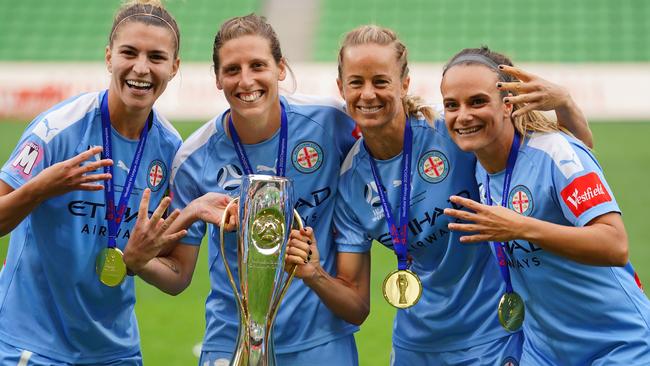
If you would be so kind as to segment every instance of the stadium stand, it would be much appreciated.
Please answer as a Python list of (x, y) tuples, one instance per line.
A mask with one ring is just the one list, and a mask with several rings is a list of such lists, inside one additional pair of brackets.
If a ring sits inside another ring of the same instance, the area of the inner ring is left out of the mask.
[[(342, 34), (360, 24), (375, 23), (396, 29), (409, 47), (412, 61), (444, 61), (461, 47), (474, 47), (483, 43), (507, 53), (519, 61), (554, 62), (641, 62), (650, 60), (650, 1), (644, 0), (486, 0), (482, 1), (472, 0), (320, 0), (320, 20), (316, 21), (312, 61), (334, 61)], [(98, 45), (105, 43), (112, 13), (118, 5), (109, 6), (107, 1), (87, 0), (0, 0), (0, 61), (101, 61), (104, 52)], [(175, 0), (165, 2), (180, 22), (183, 40), (181, 53), (184, 61), (209, 61), (212, 38), (219, 24), (226, 18), (251, 12), (263, 12), (264, 0), (217, 1), (213, 0)]]
[(408, 46), (412, 61), (445, 61), (462, 47), (475, 47), (484, 44), (508, 54), (520, 62), (528, 61), (543, 62), (638, 62), (650, 60), (650, 2), (645, 0), (623, 0), (619, 1), (601, 0), (496, 0), (487, 1), (467, 0), (403, 0), (399, 1), (383, 0), (330, 0), (322, 1), (321, 20), (316, 35), (315, 61), (330, 61), (335, 59), (342, 34), (360, 24), (375, 23), (395, 29)]
[[(0, 61), (102, 61), (104, 56), (102, 44), (106, 44), (112, 16), (120, 1), (88, 0), (22, 0), (18, 1), (0, 0)], [(181, 28), (181, 55), (184, 61), (211, 62), (211, 51), (214, 34), (222, 21), (233, 16), (258, 11), (260, 1), (254, 0), (220, 1), (210, 0), (176, 0), (165, 2), (166, 6), (175, 16)]]

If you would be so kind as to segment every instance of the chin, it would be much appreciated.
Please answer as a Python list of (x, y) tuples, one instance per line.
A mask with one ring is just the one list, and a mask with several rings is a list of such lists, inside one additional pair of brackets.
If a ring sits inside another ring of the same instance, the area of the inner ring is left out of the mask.
[(480, 147), (478, 145), (476, 141), (473, 141), (474, 139), (460, 137), (460, 136), (454, 134), (452, 139), (457, 146), (463, 151), (466, 152), (473, 152), (477, 151)]

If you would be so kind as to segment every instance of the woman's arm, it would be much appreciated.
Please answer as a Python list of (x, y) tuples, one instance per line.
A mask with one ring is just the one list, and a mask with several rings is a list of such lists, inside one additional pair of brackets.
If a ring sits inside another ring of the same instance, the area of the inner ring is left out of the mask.
[(337, 260), (336, 277), (332, 276), (320, 266), (318, 249), (312, 228), (307, 227), (301, 231), (293, 230), (290, 236), (287, 252), (287, 262), (297, 264), (296, 277), (302, 278), (304, 283), (317, 293), (323, 302), (334, 314), (352, 324), (361, 325), (368, 316), (370, 309), (370, 252), (360, 253), (337, 253)]
[(10, 232), (28, 215), (45, 200), (75, 190), (81, 190), (94, 191), (103, 189), (103, 185), (95, 183), (109, 178), (111, 174), (88, 174), (96, 170), (112, 164), (110, 159), (88, 162), (93, 156), (101, 152), (102, 147), (94, 147), (72, 158), (55, 164), (45, 169), (16, 190), (0, 179), (0, 236), (4, 236)]
[(519, 239), (527, 240), (549, 251), (577, 262), (590, 265), (607, 266), (625, 266), (628, 261), (628, 244), (627, 235), (621, 218), (618, 213), (610, 212), (597, 217), (590, 221), (586, 226), (582, 227), (560, 225), (521, 215), (509, 209), (499, 206), (488, 206), (463, 197), (451, 196), (450, 200), (471, 210), (471, 212), (453, 209), (445, 209), (444, 213), (452, 217), (466, 221), (471, 223), (449, 223), (448, 228), (455, 231), (470, 232), (474, 234), (461, 237), (461, 243), (475, 243), (484, 241), (503, 242)]
[[(198, 245), (184, 244), (181, 239), (187, 234), (187, 230), (195, 221), (200, 220), (219, 225), (226, 206), (230, 200), (228, 196), (216, 193), (209, 193), (194, 200), (182, 211), (176, 210), (165, 219), (161, 217), (170, 203), (170, 197), (165, 197), (152, 216), (148, 218), (147, 211), (150, 193), (148, 188), (143, 195), (135, 228), (125, 249), (124, 256), (125, 263), (131, 272), (137, 275), (150, 284), (172, 295), (177, 295), (190, 285), (200, 248)], [(231, 219), (225, 229), (229, 231), (234, 230), (236, 221), (232, 215)]]

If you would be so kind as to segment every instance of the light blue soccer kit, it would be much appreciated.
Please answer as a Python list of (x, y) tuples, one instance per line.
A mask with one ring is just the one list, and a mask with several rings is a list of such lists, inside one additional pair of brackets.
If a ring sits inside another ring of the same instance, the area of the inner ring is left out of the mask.
[[(96, 256), (107, 246), (107, 226), (104, 191), (74, 191), (46, 200), (34, 209), (12, 232), (5, 266), (0, 273), (0, 359), (0, 365), (15, 365), (16, 353), (34, 354), (28, 362), (63, 364), (105, 364), (118, 361), (122, 364), (140, 364), (139, 334), (133, 309), (135, 301), (134, 281), (130, 277), (119, 286), (111, 288), (101, 283), (95, 269)], [(100, 103), (106, 91), (85, 94), (66, 100), (40, 115), (28, 126), (16, 148), (0, 173), (0, 179), (16, 190), (47, 167), (75, 156), (94, 146), (102, 146)], [(154, 113), (138, 174), (117, 239), (118, 248), (124, 249), (136, 220), (142, 192), (148, 186), (152, 191), (150, 207), (151, 212), (164, 196), (169, 180), (169, 165), (181, 143), (181, 138), (171, 125), (158, 114)], [(138, 142), (127, 139), (112, 130), (115, 195), (120, 195)]]
[[(412, 258), (411, 270), (420, 277), (423, 287), (422, 297), (414, 307), (397, 310), (393, 331), (394, 365), (435, 364), (500, 365), (510, 357), (518, 361), (521, 343), (520, 332), (511, 336), (498, 324), (497, 303), (505, 288), (488, 246), (484, 244), (466, 245), (459, 242), (460, 233), (448, 231), (449, 217), (442, 214), (444, 209), (452, 206), (448, 196), (455, 195), (477, 199), (478, 191), (474, 176), (475, 160), (472, 154), (464, 153), (450, 139), (443, 121), (438, 119), (433, 130), (425, 121), (410, 117), (413, 134), (411, 173), (411, 196), (408, 229), (408, 253)], [(370, 250), (373, 238), (392, 250), (393, 246), (371, 170), (368, 152), (361, 140), (355, 144), (342, 167), (334, 220), (337, 233), (336, 241), (339, 252), (363, 253)], [(385, 189), (394, 216), (399, 210), (402, 159), (402, 154), (387, 160), (375, 160)], [(387, 274), (397, 268), (397, 264), (393, 267), (372, 269)]]
[[(526, 307), (526, 316), (523, 327), (525, 336), (521, 365), (650, 365), (650, 303), (639, 287), (632, 264), (620, 267), (591, 266), (578, 263), (544, 250), (534, 243), (523, 240), (514, 240), (505, 245), (514, 290), (522, 296)], [(508, 195), (508, 207), (524, 215), (565, 226), (584, 226), (597, 217), (610, 212), (621, 212), (595, 158), (580, 141), (561, 133), (534, 133), (525, 139), (516, 162)], [(493, 202), (502, 202), (504, 171), (490, 176), (490, 190)], [(486, 171), (478, 164), (476, 176), (482, 188), (486, 183)], [(486, 193), (481, 189), (483, 201)]]
[[(295, 207), (306, 225), (314, 228), (324, 269), (331, 273), (335, 272), (336, 254), (331, 227), (340, 164), (354, 141), (352, 133), (355, 124), (340, 108), (340, 103), (326, 99), (303, 96), (280, 97), (288, 118), (288, 135), (286, 175), (294, 181)], [(352, 334), (359, 329), (334, 315), (311, 289), (296, 278), (289, 288), (277, 316), (273, 335), (278, 364), (302, 364), (295, 354), (313, 351), (315, 356), (310, 364), (348, 364), (357, 358)], [(211, 191), (238, 196), (243, 170), (231, 139), (224, 131), (226, 111), (196, 131), (185, 143), (175, 158), (172, 179), (173, 207), (182, 208), (198, 197)], [(234, 349), (238, 333), (238, 311), (219, 251), (219, 228), (209, 227), (209, 263), (211, 290), (206, 302), (206, 331), (203, 343), (201, 365), (215, 357), (229, 358)], [(261, 143), (243, 146), (254, 171), (258, 174), (274, 175), (280, 134), (276, 133), (273, 137)], [(206, 231), (206, 224), (199, 221), (192, 225), (182, 243), (199, 246)], [(237, 279), (235, 234), (226, 235), (227, 258), (233, 269), (233, 274)], [(329, 342), (341, 342), (341, 347), (335, 352), (323, 353), (321, 347)]]

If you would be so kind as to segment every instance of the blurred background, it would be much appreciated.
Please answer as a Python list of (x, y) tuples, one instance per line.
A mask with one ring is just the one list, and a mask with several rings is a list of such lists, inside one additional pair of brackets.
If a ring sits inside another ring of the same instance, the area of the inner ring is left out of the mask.
[[(297, 92), (337, 95), (335, 80), (338, 49), (344, 33), (361, 24), (374, 23), (396, 30), (408, 48), (411, 67), (411, 91), (434, 103), (441, 100), (438, 89), (442, 64), (462, 48), (486, 45), (510, 56), (518, 65), (568, 87), (591, 121), (595, 137), (595, 152), (622, 209), (631, 244), (631, 259), (644, 283), (650, 283), (650, 258), (649, 233), (643, 229), (650, 200), (648, 185), (650, 178), (650, 58), (650, 0), (355, 0), (236, 0), (169, 0), (164, 3), (178, 21), (181, 31), (181, 70), (156, 105), (171, 119), (184, 137), (225, 107), (224, 99), (215, 86), (211, 64), (213, 38), (221, 22), (228, 18), (253, 12), (266, 16), (278, 33), (284, 53), (295, 73)], [(103, 62), (104, 52), (114, 13), (121, 3), (116, 0), (0, 0), (0, 159), (5, 163), (27, 123), (38, 114), (64, 98), (82, 92), (107, 88), (109, 77)], [(203, 305), (209, 289), (205, 248), (191, 287), (179, 296), (170, 297), (143, 283), (138, 283), (137, 313), (140, 324), (145, 365), (193, 365), (198, 361), (194, 355), (200, 346), (204, 326)], [(373, 251), (373, 278), (371, 315), (357, 335), (362, 365), (388, 365), (394, 310), (384, 303), (379, 286), (385, 274), (395, 267), (394, 254), (377, 246)], [(0, 260), (4, 259), (9, 237), (0, 238)], [(290, 81), (285, 86), (287, 92), (295, 91)]]

